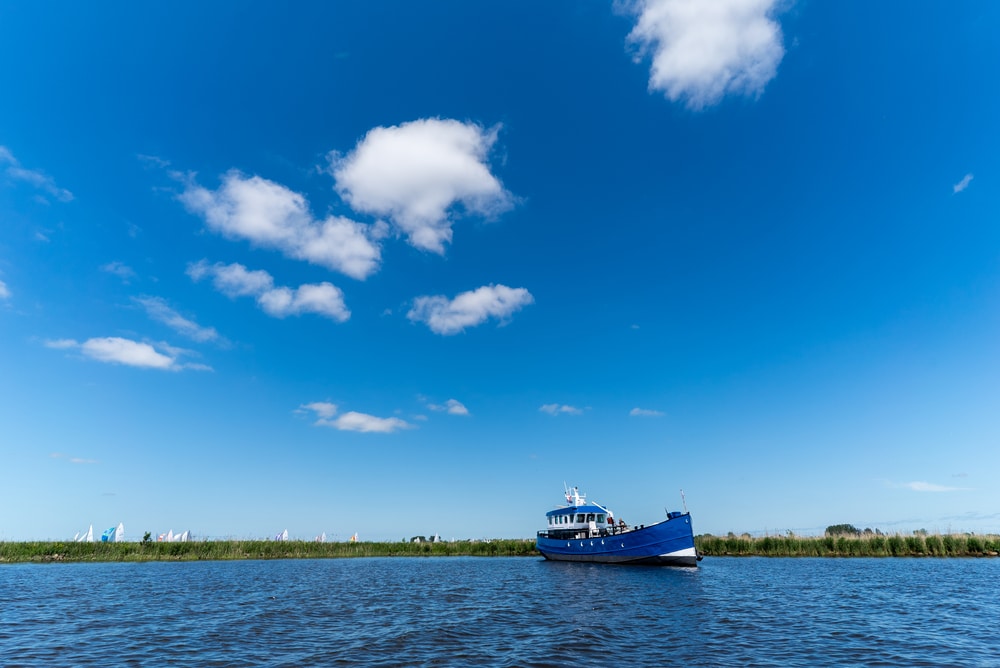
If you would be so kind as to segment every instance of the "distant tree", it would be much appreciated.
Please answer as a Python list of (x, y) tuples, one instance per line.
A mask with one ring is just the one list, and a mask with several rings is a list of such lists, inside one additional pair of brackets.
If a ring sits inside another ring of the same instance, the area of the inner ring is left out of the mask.
[(827, 527), (824, 534), (830, 536), (845, 535), (860, 535), (861, 531), (851, 524), (840, 524), (836, 525), (832, 525)]
[(148, 531), (146, 531), (143, 536), (141, 543), (144, 545), (152, 543), (151, 538), (151, 533)]
[(913, 535), (926, 536), (928, 535), (928, 531), (926, 529), (920, 528), (922, 529), (915, 530), (913, 531)]
[(863, 532), (865, 536), (870, 536), (874, 533), (872, 529), (870, 528), (865, 528)]

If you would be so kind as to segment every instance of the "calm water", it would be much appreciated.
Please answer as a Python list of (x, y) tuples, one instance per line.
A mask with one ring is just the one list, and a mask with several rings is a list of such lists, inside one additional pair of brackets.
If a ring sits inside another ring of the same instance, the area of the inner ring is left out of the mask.
[(363, 559), (125, 564), (0, 565), (0, 665), (82, 666), (131, 665), (253, 666), (365, 665), (370, 666), (544, 666), (787, 665), (1000, 666), (1000, 559), (706, 559), (698, 570), (551, 563), (532, 558), (377, 558)]

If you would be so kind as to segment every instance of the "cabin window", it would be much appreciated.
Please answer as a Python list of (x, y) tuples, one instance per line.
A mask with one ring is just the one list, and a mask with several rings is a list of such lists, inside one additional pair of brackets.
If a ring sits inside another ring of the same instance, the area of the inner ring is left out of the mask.
[(591, 522), (595, 520), (595, 515), (594, 513), (590, 513), (588, 514), (587, 515), (587, 522)]
[(576, 520), (579, 524), (585, 522), (585, 514), (578, 514)]
[(600, 523), (605, 523), (605, 515), (603, 514), (598, 514), (597, 517), (597, 522)]

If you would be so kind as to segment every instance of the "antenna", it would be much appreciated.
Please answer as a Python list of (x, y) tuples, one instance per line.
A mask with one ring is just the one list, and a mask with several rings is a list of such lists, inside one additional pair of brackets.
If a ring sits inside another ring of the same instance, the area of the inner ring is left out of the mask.
[(687, 509), (685, 497), (683, 489), (681, 489), (680, 492), (682, 500), (682, 504), (684, 509), (684, 512), (687, 513), (688, 511)]

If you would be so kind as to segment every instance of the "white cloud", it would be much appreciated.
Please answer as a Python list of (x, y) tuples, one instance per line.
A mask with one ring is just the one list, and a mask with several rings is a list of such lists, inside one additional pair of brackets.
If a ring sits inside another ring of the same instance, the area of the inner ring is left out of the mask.
[(448, 119), (423, 119), (395, 126), (373, 128), (346, 157), (335, 152), (330, 154), (330, 168), (338, 194), (356, 211), (388, 217), (415, 248), (444, 254), (444, 244), (451, 242), (454, 209), (459, 203), (467, 213), (493, 216), (513, 206), (513, 197), (490, 171), (486, 162), (489, 152), (496, 141), (499, 128), (485, 129), (479, 125)]
[(86, 356), (98, 361), (135, 367), (165, 370), (179, 370), (183, 369), (210, 370), (208, 366), (197, 364), (179, 364), (176, 358), (185, 351), (161, 344), (162, 353), (150, 344), (117, 337), (90, 338), (81, 344), (71, 339), (65, 339), (46, 341), (45, 346), (55, 349), (76, 349)]
[(953, 193), (957, 194), (965, 190), (969, 185), (974, 177), (972, 173), (967, 173), (961, 180), (961, 181), (953, 186)]
[(577, 415), (582, 414), (583, 410), (574, 406), (554, 404), (544, 404), (539, 409), (540, 411), (552, 415), (566, 414)]
[(497, 318), (503, 323), (513, 314), (525, 306), (534, 302), (533, 296), (524, 288), (512, 288), (502, 285), (490, 285), (460, 294), (450, 301), (443, 295), (417, 297), (412, 308), (406, 315), (411, 321), (425, 323), (433, 332), (444, 335), (450, 335), (462, 332), (465, 328), (478, 325), (491, 317)]
[(128, 284), (131, 279), (135, 278), (136, 274), (135, 271), (120, 261), (113, 261), (99, 267), (101, 270), (105, 272), (119, 277), (124, 283)]
[(434, 411), (441, 412), (446, 412), (453, 415), (468, 415), (470, 414), (467, 408), (460, 402), (454, 399), (448, 399), (444, 405), (428, 404), (428, 408)]
[(649, 417), (659, 417), (664, 415), (664, 413), (658, 410), (646, 409), (636, 407), (630, 410), (629, 414), (630, 416)]
[(185, 179), (185, 189), (178, 197), (186, 208), (204, 219), (208, 228), (230, 238), (246, 239), (259, 246), (279, 250), (289, 257), (302, 260), (337, 271), (357, 279), (363, 279), (378, 270), (381, 251), (378, 241), (387, 232), (385, 224), (365, 225), (340, 216), (329, 216), (322, 221), (314, 219), (303, 196), (279, 184), (257, 176), (247, 177), (234, 170), (224, 174), (219, 189), (212, 191), (197, 185), (192, 178)]
[(182, 316), (168, 305), (164, 299), (157, 297), (143, 296), (132, 299), (144, 308), (150, 318), (165, 324), (184, 336), (200, 342), (213, 341), (220, 339), (218, 332), (213, 327), (203, 327), (192, 321)]
[(323, 422), (339, 430), (365, 432), (391, 433), (398, 430), (409, 428), (411, 425), (398, 417), (382, 418), (362, 413), (351, 411), (333, 420)]
[(5, 174), (11, 179), (24, 182), (47, 193), (62, 202), (68, 202), (74, 199), (73, 193), (56, 185), (53, 179), (40, 170), (34, 170), (23, 168), (11, 152), (5, 146), (0, 146), (0, 163), (7, 163)]
[(403, 429), (412, 428), (412, 425), (401, 419), (393, 417), (389, 418), (381, 418), (367, 414), (351, 411), (335, 418), (338, 408), (335, 404), (327, 402), (314, 402), (300, 406), (299, 411), (308, 410), (315, 412), (318, 418), (314, 423), (315, 426), (325, 426), (345, 431), (390, 433)]
[(304, 409), (314, 411), (321, 419), (328, 419), (332, 417), (336, 414), (338, 409), (337, 405), (329, 402), (314, 402), (300, 406), (300, 411)]
[(205, 259), (188, 265), (187, 274), (196, 282), (211, 276), (214, 288), (232, 298), (243, 296), (254, 297), (261, 309), (270, 315), (279, 318), (306, 313), (313, 313), (342, 323), (350, 318), (350, 312), (345, 305), (342, 291), (331, 283), (304, 284), (295, 289), (281, 286), (275, 287), (273, 279), (268, 272), (261, 270), (248, 271), (244, 265), (236, 263), (226, 265), (219, 263), (210, 266)]
[(637, 0), (632, 6), (639, 17), (628, 39), (639, 48), (639, 57), (651, 54), (650, 89), (662, 91), (672, 101), (683, 100), (690, 109), (697, 110), (717, 103), (727, 94), (758, 96), (775, 76), (784, 52), (780, 25), (772, 18), (779, 0)]
[(951, 487), (920, 481), (911, 482), (902, 484), (904, 488), (919, 492), (938, 492), (961, 491), (967, 488)]
[(0, 299), (10, 299), (11, 293), (9, 289), (4, 281), (0, 280)]
[(76, 464), (95, 464), (100, 463), (96, 460), (70, 456), (62, 453), (52, 453), (49, 457), (56, 459), (65, 459), (71, 463)]

